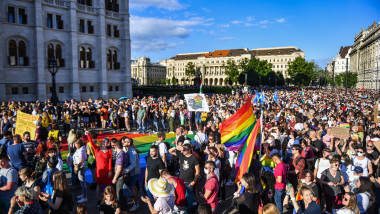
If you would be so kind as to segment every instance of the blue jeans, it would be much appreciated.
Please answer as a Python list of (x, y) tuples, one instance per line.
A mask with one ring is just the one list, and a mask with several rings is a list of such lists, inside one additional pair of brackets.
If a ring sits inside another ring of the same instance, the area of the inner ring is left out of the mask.
[(285, 189), (279, 190), (280, 189), (275, 189), (275, 193), (274, 197), (275, 203), (277, 207), (278, 208), (280, 213), (282, 213), (283, 209), (283, 202), (285, 195)]
[(154, 121), (153, 123), (154, 127), (154, 131), (158, 132), (159, 131), (158, 122), (159, 121)]
[(155, 201), (153, 196), (151, 192), (149, 190), (148, 186), (145, 186), (145, 189), (148, 197), (151, 202), (154, 202)]
[(165, 125), (165, 120), (163, 119), (161, 119), (162, 131), (165, 131), (166, 126)]
[(145, 132), (145, 127), (144, 120), (139, 118), (137, 121), (139, 130), (139, 132)]

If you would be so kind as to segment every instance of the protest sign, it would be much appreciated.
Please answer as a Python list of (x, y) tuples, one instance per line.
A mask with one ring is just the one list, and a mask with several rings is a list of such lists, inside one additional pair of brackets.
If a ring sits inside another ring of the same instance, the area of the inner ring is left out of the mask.
[(335, 137), (342, 139), (348, 139), (350, 135), (349, 134), (349, 129), (344, 127), (332, 127), (332, 135)]
[(376, 123), (380, 123), (380, 117), (379, 108), (380, 110), (379, 106), (380, 104), (376, 104), (374, 107), (374, 122)]
[(184, 94), (185, 99), (186, 99), (188, 110), (190, 111), (209, 112), (209, 108), (204, 94)]
[(379, 152), (380, 150), (380, 140), (373, 142), (374, 146), (376, 147)]
[(36, 120), (39, 120), (39, 116), (37, 115), (33, 115), (24, 113), (20, 111), (18, 111), (17, 114), (16, 127), (15, 134), (19, 134), (19, 135), (23, 136), (23, 133), (27, 131), (30, 132), (31, 141), (35, 139), (35, 135), (36, 127), (33, 122)]

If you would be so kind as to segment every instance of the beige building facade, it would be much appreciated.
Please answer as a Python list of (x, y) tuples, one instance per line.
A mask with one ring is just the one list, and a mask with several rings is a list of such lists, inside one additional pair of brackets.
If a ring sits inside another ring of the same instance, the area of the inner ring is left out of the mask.
[(171, 81), (173, 77), (177, 79), (179, 85), (183, 85), (190, 84), (194, 84), (193, 80), (189, 79), (185, 74), (186, 66), (190, 61), (195, 64), (197, 70), (201, 71), (202, 77), (202, 81), (204, 85), (215, 86), (224, 86), (228, 85), (223, 81), (227, 78), (223, 66), (229, 60), (231, 60), (238, 64), (245, 58), (250, 59), (256, 57), (261, 60), (266, 60), (272, 64), (272, 70), (276, 72), (278, 71), (283, 73), (284, 77), (286, 77), (287, 66), (288, 62), (293, 61), (297, 56), (305, 57), (305, 53), (293, 45), (289, 47), (281, 47), (250, 49), (240, 49), (218, 50), (211, 52), (188, 53), (184, 54), (179, 54), (169, 59), (161, 61), (162, 65), (166, 66), (167, 72), (166, 78)]
[(138, 85), (159, 84), (165, 84), (166, 76), (166, 67), (162, 65), (159, 63), (152, 63), (149, 57), (140, 57), (139, 59), (131, 60), (131, 76), (133, 84)]
[(358, 81), (357, 88), (376, 89), (380, 86), (379, 76), (378, 72), (378, 68), (380, 61), (380, 24), (375, 22), (366, 29), (362, 28), (360, 33), (355, 35), (354, 44), (350, 53), (350, 71), (358, 73)]

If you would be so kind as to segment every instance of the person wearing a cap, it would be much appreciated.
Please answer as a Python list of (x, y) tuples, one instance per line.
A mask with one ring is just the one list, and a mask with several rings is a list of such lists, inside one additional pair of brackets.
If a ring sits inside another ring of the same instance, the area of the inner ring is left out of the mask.
[(206, 203), (210, 204), (212, 209), (212, 214), (213, 212), (214, 214), (217, 209), (218, 203), (218, 196), (219, 186), (218, 179), (214, 171), (216, 169), (216, 165), (215, 162), (211, 161), (206, 161), (204, 171), (207, 177), (205, 178), (207, 179), (204, 187), (202, 191), (202, 192), (199, 193), (199, 197), (205, 201)]
[(356, 192), (357, 189), (356, 182), (362, 175), (363, 177), (363, 168), (359, 166), (355, 166), (353, 172), (353, 177), (349, 184), (349, 186), (345, 186), (345, 191), (350, 192)]
[(274, 197), (276, 205), (281, 213), (282, 213), (282, 206), (285, 195), (286, 177), (287, 171), (287, 167), (286, 165), (281, 159), (280, 153), (277, 152), (273, 150), (270, 155), (273, 161), (276, 165), (276, 166), (274, 170), (274, 175), (276, 179), (275, 188), (275, 193)]
[(174, 188), (172, 184), (168, 183), (166, 179), (164, 178), (153, 178), (148, 181), (148, 188), (151, 193), (156, 201), (155, 202), (153, 206), (152, 203), (148, 197), (146, 196), (141, 196), (141, 200), (146, 203), (147, 203), (151, 214), (162, 214), (171, 213), (174, 209), (175, 202), (174, 193)]

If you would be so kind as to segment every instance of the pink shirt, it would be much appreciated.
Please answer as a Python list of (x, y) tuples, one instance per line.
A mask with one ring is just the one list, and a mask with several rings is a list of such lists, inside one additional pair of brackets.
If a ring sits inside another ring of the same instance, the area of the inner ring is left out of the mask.
[(218, 188), (219, 188), (218, 184), (218, 180), (216, 176), (215, 176), (208, 178), (206, 182), (204, 190), (206, 191), (207, 190), (212, 192), (211, 195), (205, 202), (211, 205), (211, 208), (216, 208), (218, 204)]
[(282, 181), (283, 182), (279, 183), (276, 181), (275, 185), (275, 189), (276, 189), (280, 190), (285, 189), (286, 183), (286, 181), (287, 167), (285, 163), (281, 162), (282, 163), (277, 164), (274, 170), (274, 175), (277, 180), (278, 175), (279, 176), (282, 176)]

